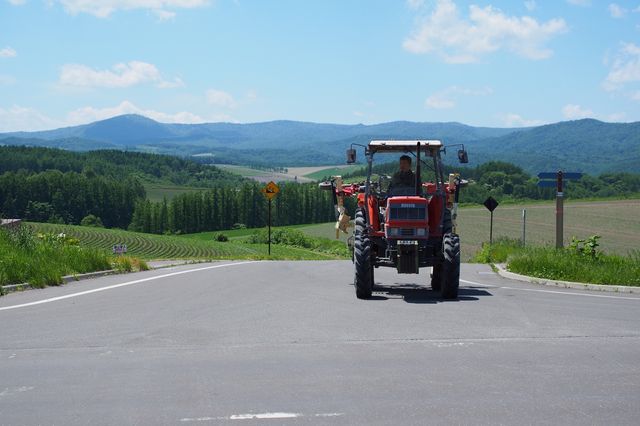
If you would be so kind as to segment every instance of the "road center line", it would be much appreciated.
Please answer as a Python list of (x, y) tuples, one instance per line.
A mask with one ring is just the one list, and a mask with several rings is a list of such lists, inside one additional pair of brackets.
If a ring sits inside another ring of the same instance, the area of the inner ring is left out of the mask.
[(460, 279), (460, 282), (462, 282), (473, 285), (488, 288), (506, 289), (519, 291), (538, 292), (542, 293), (559, 294), (577, 296), (586, 297), (605, 298), (614, 299), (633, 300), (640, 301), (640, 298), (632, 297), (613, 296), (607, 295), (602, 295), (583, 293), (572, 292), (552, 290), (536, 289), (520, 288), (504, 286), (497, 286), (488, 284), (484, 284), (466, 280)]
[(122, 283), (99, 288), (65, 295), (21, 304), (3, 307), (0, 307), (0, 311), (15, 309), (32, 306), (73, 298), (89, 294), (100, 292), (117, 288), (141, 283), (164, 278), (190, 273), (219, 268), (244, 265), (253, 263), (257, 263), (260, 261), (244, 261), (246, 262), (241, 262), (216, 265), (181, 271), (135, 280)]

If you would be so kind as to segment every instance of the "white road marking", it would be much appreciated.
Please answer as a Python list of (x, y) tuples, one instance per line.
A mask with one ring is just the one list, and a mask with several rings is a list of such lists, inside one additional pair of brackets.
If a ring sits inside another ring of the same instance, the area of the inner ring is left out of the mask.
[(514, 290), (519, 291), (538, 292), (542, 293), (559, 294), (584, 297), (607, 298), (614, 299), (633, 300), (640, 301), (640, 298), (634, 297), (628, 297), (605, 295), (594, 294), (552, 290), (538, 289), (519, 288), (504, 286), (497, 286), (488, 284), (484, 284), (466, 280), (460, 279), (460, 282), (462, 282), (476, 286), (480, 286), (486, 288), (493, 288)]
[(480, 275), (495, 275), (495, 272), (489, 271), (478, 271), (480, 272), (476, 272)]
[(321, 413), (309, 415), (298, 413), (274, 412), (269, 412), (267, 413), (258, 413), (236, 414), (220, 417), (209, 417), (183, 418), (178, 421), (183, 422), (206, 422), (224, 420), (243, 420), (266, 419), (281, 419), (305, 417), (336, 417), (344, 415), (344, 413)]
[(257, 261), (244, 261), (246, 262), (241, 262), (217, 265), (175, 272), (126, 282), (99, 288), (66, 295), (41, 300), (32, 302), (9, 306), (4, 307), (0, 307), (0, 311), (15, 309), (32, 306), (73, 298), (85, 295), (104, 291), (122, 287), (141, 283), (163, 278), (212, 269), (234, 266), (244, 265), (259, 262)]

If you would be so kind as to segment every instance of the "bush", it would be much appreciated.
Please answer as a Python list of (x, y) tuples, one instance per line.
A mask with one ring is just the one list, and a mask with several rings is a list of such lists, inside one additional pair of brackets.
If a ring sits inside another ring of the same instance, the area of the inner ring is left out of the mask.
[(213, 235), (213, 237), (214, 241), (221, 242), (226, 242), (230, 239), (225, 234), (221, 233), (217, 233)]
[[(274, 228), (271, 234), (271, 244), (283, 245), (308, 249), (342, 257), (349, 257), (349, 250), (343, 242), (323, 238), (311, 237), (296, 229), (278, 228)], [(268, 244), (268, 231), (264, 229), (249, 236), (245, 242), (254, 244)]]
[(103, 228), (104, 226), (101, 219), (93, 214), (89, 214), (82, 219), (80, 223), (81, 226), (85, 226), (98, 227)]

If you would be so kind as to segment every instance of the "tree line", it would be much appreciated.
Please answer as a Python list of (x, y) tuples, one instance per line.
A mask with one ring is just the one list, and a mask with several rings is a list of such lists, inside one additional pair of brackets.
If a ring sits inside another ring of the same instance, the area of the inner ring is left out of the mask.
[(5, 217), (23, 218), (30, 221), (78, 224), (88, 215), (98, 216), (106, 227), (126, 228), (130, 224), (136, 203), (145, 198), (145, 191), (140, 181), (134, 178), (114, 179), (99, 176), (73, 172), (62, 172), (54, 169), (39, 173), (30, 173), (22, 170), (17, 172), (6, 172), (0, 175), (0, 214)]
[[(210, 190), (180, 194), (169, 200), (165, 198), (162, 202), (140, 201), (136, 204), (129, 230), (151, 233), (190, 233), (230, 229), (239, 226), (251, 228), (263, 227), (267, 225), (268, 217), (268, 203), (261, 191), (262, 184), (247, 182), (237, 187), (221, 186)], [(330, 191), (323, 191), (315, 184), (281, 183), (279, 193), (272, 201), (272, 225), (279, 226), (312, 223), (320, 223), (335, 220), (333, 202)]]

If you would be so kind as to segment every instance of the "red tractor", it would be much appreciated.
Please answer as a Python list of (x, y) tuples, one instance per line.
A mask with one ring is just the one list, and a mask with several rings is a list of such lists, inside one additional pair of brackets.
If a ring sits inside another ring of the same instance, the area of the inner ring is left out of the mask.
[[(339, 175), (320, 185), (333, 191), (338, 219), (335, 230), (346, 232), (348, 227), (354, 226), (353, 234), (348, 240), (355, 269), (354, 283), (357, 297), (361, 299), (370, 298), (374, 287), (374, 269), (380, 267), (392, 267), (402, 274), (418, 274), (421, 267), (432, 267), (431, 287), (445, 299), (454, 299), (458, 297), (460, 266), (460, 240), (455, 228), (459, 190), (464, 183), (457, 174), (451, 174), (445, 181), (441, 156), (447, 150), (439, 140), (392, 141), (374, 140), (364, 147), (367, 160), (367, 173), (365, 182), (361, 184), (344, 184)], [(403, 186), (391, 182), (386, 187), (385, 182), (390, 177), (380, 176), (376, 181), (372, 181), (372, 169), (374, 156), (385, 153), (400, 154), (406, 159), (415, 158), (415, 173), (410, 172), (413, 181)], [(351, 226), (350, 219), (344, 206), (344, 197), (357, 197), (357, 208), (355, 214), (355, 224)], [(433, 182), (421, 182), (422, 169), (430, 169), (433, 173)], [(458, 158), (461, 163), (468, 163), (467, 153), (463, 146), (458, 151)], [(347, 163), (356, 162), (356, 151), (352, 146), (347, 152)]]

